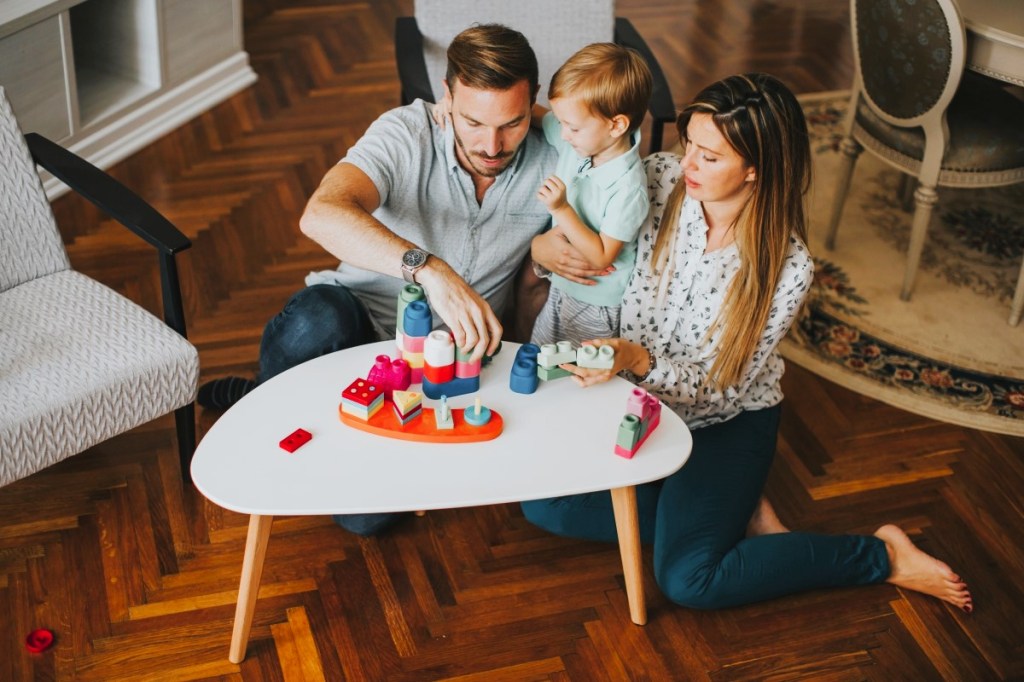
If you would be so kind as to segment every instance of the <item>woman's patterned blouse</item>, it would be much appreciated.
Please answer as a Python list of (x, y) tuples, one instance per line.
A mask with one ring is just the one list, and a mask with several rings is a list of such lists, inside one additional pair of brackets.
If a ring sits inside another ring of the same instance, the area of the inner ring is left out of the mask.
[(813, 262), (805, 245), (793, 235), (765, 330), (741, 381), (720, 391), (703, 385), (715, 358), (720, 331), (705, 339), (741, 262), (735, 243), (705, 255), (707, 227), (700, 201), (685, 198), (672, 255), (674, 262), (661, 307), (657, 306), (658, 280), (651, 275), (653, 246), (668, 195), (681, 176), (680, 156), (661, 152), (645, 159), (652, 209), (639, 234), (636, 267), (623, 297), (620, 335), (647, 348), (656, 360), (653, 370), (639, 385), (651, 392), (679, 414), (690, 428), (725, 421), (744, 411), (769, 407), (782, 401), (780, 382), (785, 367), (777, 347), (798, 315), (813, 278)]

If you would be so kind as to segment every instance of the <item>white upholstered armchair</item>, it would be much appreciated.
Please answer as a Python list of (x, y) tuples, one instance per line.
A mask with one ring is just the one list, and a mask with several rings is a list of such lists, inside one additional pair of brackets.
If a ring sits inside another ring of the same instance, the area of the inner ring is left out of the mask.
[[(0, 485), (6, 485), (174, 410), (184, 478), (195, 445), (194, 400), (199, 367), (197, 350), (187, 341), (174, 254), (190, 246), (189, 240), (155, 210), (110, 177), (54, 143), (36, 134), (22, 135), (4, 91), (0, 87)], [(72, 269), (34, 164), (38, 163), (155, 247), (161, 268), (164, 322), (110, 288)]]

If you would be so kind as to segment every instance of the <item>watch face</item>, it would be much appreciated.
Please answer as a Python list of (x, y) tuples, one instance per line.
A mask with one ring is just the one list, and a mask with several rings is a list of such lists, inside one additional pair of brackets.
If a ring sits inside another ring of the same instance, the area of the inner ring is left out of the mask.
[(412, 249), (405, 252), (402, 261), (404, 266), (410, 269), (415, 269), (423, 266), (427, 259), (428, 255), (425, 251), (418, 249)]

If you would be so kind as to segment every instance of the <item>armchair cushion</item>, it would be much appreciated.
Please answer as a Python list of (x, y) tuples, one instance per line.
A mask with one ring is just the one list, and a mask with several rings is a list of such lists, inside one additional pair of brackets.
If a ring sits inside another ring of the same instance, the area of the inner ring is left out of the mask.
[[(999, 171), (1024, 167), (1024, 103), (1008, 93), (997, 83), (985, 77), (965, 73), (960, 86), (947, 111), (947, 121), (950, 133), (948, 147), (942, 159), (942, 168), (966, 173)], [(911, 159), (919, 161), (924, 157), (925, 137), (921, 127), (906, 128), (889, 125), (874, 113), (862, 98), (858, 103), (856, 121), (863, 131), (887, 147)]]
[(192, 402), (198, 378), (198, 351), (184, 338), (141, 307), (85, 275), (69, 269), (22, 283), (0, 295), (0, 430), (0, 485), (6, 484)]

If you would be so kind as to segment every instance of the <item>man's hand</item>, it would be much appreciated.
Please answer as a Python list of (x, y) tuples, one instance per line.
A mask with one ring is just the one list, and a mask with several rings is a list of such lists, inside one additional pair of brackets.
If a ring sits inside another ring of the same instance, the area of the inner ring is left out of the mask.
[(583, 341), (583, 345), (605, 346), (610, 345), (616, 353), (612, 369), (603, 369), (585, 368), (572, 364), (559, 365), (574, 375), (573, 379), (578, 385), (585, 387), (606, 382), (623, 370), (629, 370), (637, 375), (643, 375), (650, 365), (651, 357), (646, 349), (639, 344), (621, 338), (597, 339)]
[(496, 352), (502, 336), (502, 325), (488, 303), (445, 263), (433, 255), (417, 274), (418, 280), (422, 283), (428, 295), (431, 308), (451, 330), (456, 346), (466, 352), (472, 352), (471, 361), (480, 360), (484, 354), (492, 355)]
[(553, 213), (567, 205), (566, 192), (566, 187), (563, 181), (557, 175), (552, 175), (547, 178), (539, 189), (537, 195), (538, 199)]
[(593, 278), (608, 274), (616, 269), (612, 266), (602, 269), (593, 268), (577, 249), (573, 247), (559, 230), (556, 228), (535, 237), (532, 241), (531, 248), (531, 255), (534, 261), (544, 268), (574, 282), (585, 285), (592, 286), (597, 283)]

